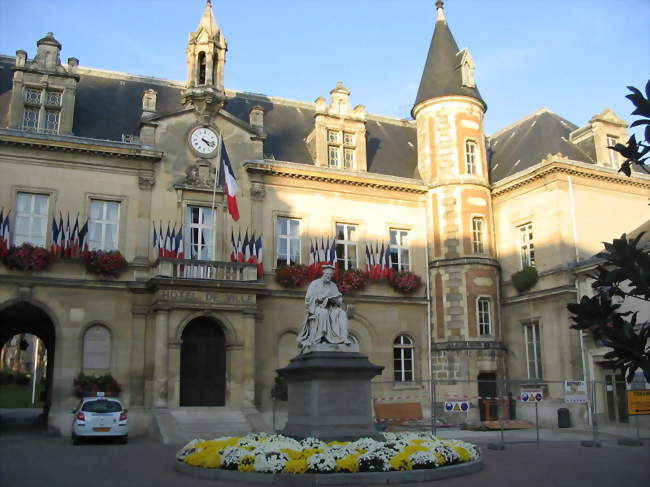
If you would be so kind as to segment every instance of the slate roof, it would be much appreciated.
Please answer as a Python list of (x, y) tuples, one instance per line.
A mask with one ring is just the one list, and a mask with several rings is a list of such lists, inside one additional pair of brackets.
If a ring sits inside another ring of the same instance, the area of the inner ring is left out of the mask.
[(462, 85), (462, 75), (460, 67), (462, 56), (455, 41), (444, 16), (439, 8), (439, 13), (429, 50), (415, 102), (414, 107), (424, 101), (434, 98), (449, 95), (461, 95), (476, 98), (486, 107), (487, 106), (476, 87), (470, 88)]
[[(161, 115), (182, 111), (181, 98), (182, 83), (124, 74), (79, 69), (80, 79), (76, 96), (73, 132), (75, 136), (104, 140), (122, 140), (122, 134), (138, 135), (141, 111), (141, 98), (145, 89), (154, 88), (157, 92), (157, 113)], [(278, 160), (307, 164), (314, 164), (304, 141), (314, 126), (314, 104), (295, 102), (250, 93), (230, 92), (225, 110), (248, 124), (250, 109), (257, 104), (264, 109), (264, 127), (267, 133), (264, 149), (265, 156)], [(417, 168), (417, 138), (414, 123), (369, 115), (366, 128), (368, 172), (419, 179)], [(12, 67), (15, 63), (15, 57), (0, 56), (0, 126), (6, 127), (12, 82)]]
[(561, 153), (572, 160), (590, 163), (594, 162), (593, 158), (570, 141), (569, 134), (579, 127), (546, 109), (541, 109), (533, 114), (494, 134), (488, 138), (488, 148), (490, 172), (490, 179), (492, 183), (496, 182), (539, 163), (549, 154)]

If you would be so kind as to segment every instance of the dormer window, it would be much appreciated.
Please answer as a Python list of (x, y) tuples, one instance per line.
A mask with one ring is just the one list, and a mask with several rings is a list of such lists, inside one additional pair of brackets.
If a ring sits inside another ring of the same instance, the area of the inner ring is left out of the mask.
[[(618, 160), (618, 153), (610, 148), (607, 156), (609, 156), (608, 160), (611, 167), (616, 167)], [(613, 147), (618, 143), (618, 138), (611, 135), (607, 135), (607, 147)]]
[(36, 131), (53, 134), (59, 134), (59, 129), (60, 113), (62, 102), (62, 91), (45, 90), (38, 88), (27, 87), (24, 91), (24, 107), (22, 125), (22, 129), (26, 131)]
[(470, 54), (468, 49), (464, 48), (459, 54), (461, 54), (461, 60), (460, 64), (462, 81), (462, 86), (470, 88), (476, 88), (475, 76), (474, 74), (475, 70), (475, 66), (472, 58)]
[(340, 168), (352, 170), (356, 168), (355, 160), (356, 146), (355, 142), (356, 138), (354, 133), (332, 130), (328, 130), (327, 134), (328, 144), (328, 163), (329, 167)]

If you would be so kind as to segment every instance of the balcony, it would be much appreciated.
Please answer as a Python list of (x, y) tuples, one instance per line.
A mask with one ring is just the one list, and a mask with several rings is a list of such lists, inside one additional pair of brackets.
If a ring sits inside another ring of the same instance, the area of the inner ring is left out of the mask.
[(197, 260), (166, 258), (159, 258), (154, 264), (154, 275), (158, 277), (163, 277), (183, 279), (193, 279), (227, 281), (257, 281), (257, 265), (229, 262), (223, 262), (207, 260)]

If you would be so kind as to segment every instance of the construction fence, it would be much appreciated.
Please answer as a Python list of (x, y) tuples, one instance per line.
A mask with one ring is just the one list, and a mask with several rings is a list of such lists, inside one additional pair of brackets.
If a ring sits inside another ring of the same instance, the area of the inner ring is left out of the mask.
[[(372, 383), (374, 416), (379, 426), (387, 430), (427, 430), (438, 436), (459, 437), (459, 429), (462, 436), (491, 438), (498, 442), (582, 441), (597, 444), (606, 436), (601, 429), (616, 427), (638, 440), (650, 439), (650, 409), (644, 411), (643, 401), (650, 401), (650, 391), (632, 391), (624, 381), (583, 381), (577, 380), (543, 381), (494, 379), (490, 380), (450, 380), (418, 381), (405, 383), (376, 381)], [(644, 384), (632, 384), (636, 389), (648, 387)]]

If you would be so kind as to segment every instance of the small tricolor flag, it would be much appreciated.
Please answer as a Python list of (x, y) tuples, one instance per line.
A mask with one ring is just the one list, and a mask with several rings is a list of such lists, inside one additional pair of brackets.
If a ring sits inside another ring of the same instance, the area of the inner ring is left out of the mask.
[(234, 221), (239, 221), (239, 212), (237, 204), (236, 196), (238, 189), (236, 178), (224, 144), (222, 139), (222, 148), (221, 153), (224, 166), (225, 184), (225, 194), (226, 192), (228, 210)]

